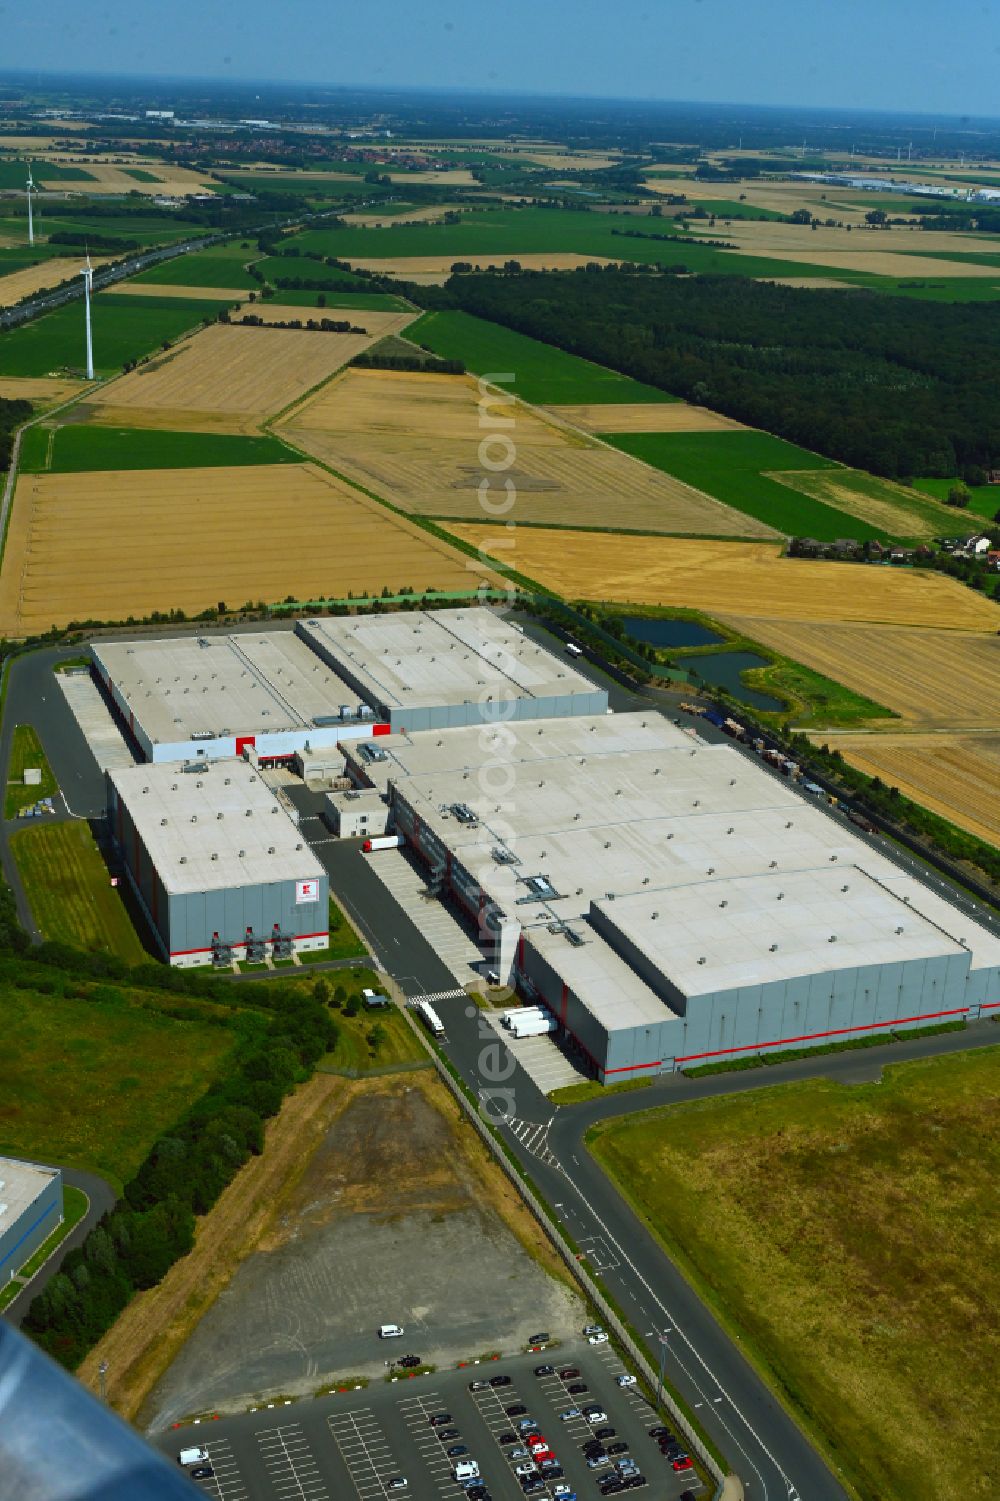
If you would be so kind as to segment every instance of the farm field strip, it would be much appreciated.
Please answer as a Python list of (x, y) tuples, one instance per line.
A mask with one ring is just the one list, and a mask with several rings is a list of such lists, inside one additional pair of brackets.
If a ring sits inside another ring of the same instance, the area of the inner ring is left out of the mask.
[(823, 739), (830, 749), (839, 751), (847, 762), (868, 775), (879, 778), (888, 786), (898, 786), (903, 794), (986, 841), (1000, 845), (1000, 798), (996, 795), (1000, 782), (1000, 719), (993, 733), (980, 735), (943, 733), (823, 735)]
[(192, 615), (222, 599), (235, 606), (249, 600), (311, 599), (412, 589), (467, 590), (476, 586), (481, 574), (467, 557), (312, 465), (276, 464), (270, 466), (22, 475), (18, 478), (0, 581), (0, 627), (7, 636), (22, 636), (81, 619), (116, 620), (179, 608)]
[[(425, 515), (472, 518), (483, 515), (482, 481), (491, 477), (481, 461), (478, 386), (471, 377), (348, 370), (285, 419), (280, 430), (289, 440), (406, 511)], [(514, 416), (517, 459), (491, 484), (508, 520), (604, 527), (714, 535), (773, 536), (774, 532), (684, 484), (585, 436), (566, 430), (523, 406), (495, 408)]]
[(826, 470), (763, 471), (763, 476), (861, 521), (883, 530), (889, 536), (904, 536), (912, 538), (932, 538), (953, 529), (955, 517), (944, 506), (926, 498), (919, 492), (888, 480), (856, 470), (839, 468)]
[[(83, 256), (77, 257), (64, 256), (49, 258), (30, 267), (0, 275), (0, 307), (9, 307), (43, 288), (52, 289), (80, 275), (83, 263)], [(109, 263), (112, 257), (104, 256), (93, 256), (90, 263), (97, 269)]]
[[(304, 324), (310, 320), (318, 322), (325, 318), (337, 322), (349, 322), (358, 327), (363, 328), (371, 341), (377, 341), (390, 335), (399, 333), (418, 316), (416, 310), (369, 309), (307, 306), (272, 300), (265, 303), (258, 302), (253, 304), (244, 301), (238, 311), (231, 313), (231, 318), (240, 327), (238, 320), (245, 316), (259, 317), (266, 325), (298, 320)], [(330, 335), (334, 338), (349, 337), (345, 335)]]
[(350, 257), (350, 265), (382, 275), (423, 282), (427, 284), (443, 284), (451, 276), (451, 268), (456, 260), (467, 260), (477, 268), (502, 268), (509, 259), (516, 259), (523, 269), (541, 271), (573, 270), (591, 263), (606, 265), (612, 263), (607, 256), (588, 255), (570, 251), (550, 251), (546, 252), (520, 252), (516, 255), (500, 254), (480, 254), (467, 257), (450, 254), (401, 257)]
[(746, 425), (704, 407), (694, 406), (682, 401), (642, 403), (587, 403), (550, 406), (544, 409), (555, 417), (594, 434), (618, 434), (634, 432), (679, 432), (743, 430)]
[[(888, 707), (913, 726), (941, 726), (952, 730), (1000, 728), (1000, 608), (984, 600), (985, 610), (979, 632), (960, 628), (930, 629), (916, 626), (866, 625), (838, 621), (832, 616), (825, 621), (751, 618), (722, 610), (717, 617), (725, 624)], [(797, 569), (801, 564), (789, 560), (786, 566)], [(836, 565), (837, 572), (852, 565)]]
[(868, 622), (941, 628), (945, 631), (996, 632), (998, 607), (956, 581), (935, 573), (783, 558), (774, 543), (712, 542), (698, 539), (650, 536), (638, 548), (634, 537), (527, 527), (517, 531), (514, 556), (499, 548), (504, 534), (490, 525), (449, 524), (449, 530), (468, 544), (512, 561), (517, 569), (571, 599), (693, 607), (724, 619), (739, 618), (747, 634), (765, 641), (760, 623), (794, 629), (797, 622)]
[(10, 377), (0, 376), (0, 398), (15, 400), (26, 399), (38, 405), (55, 405), (77, 394), (82, 394), (87, 388), (87, 383), (83, 381), (43, 377)]
[[(216, 302), (228, 300), (243, 304), (248, 299), (248, 289), (210, 285), (171, 283), (155, 283), (155, 294), (151, 292), (151, 285), (134, 278), (116, 284), (116, 293), (120, 295), (144, 297), (154, 296), (212, 300)], [(171, 263), (176, 274), (181, 274), (188, 257), (179, 257)]]
[(171, 420), (171, 427), (199, 426), (199, 417), (261, 418), (276, 412), (328, 377), (374, 341), (369, 336), (277, 329), (240, 327), (214, 324), (190, 341), (126, 375), (101, 392), (97, 409), (109, 407), (117, 413), (132, 411), (135, 425), (144, 425), (142, 413), (169, 412), (182, 420)]

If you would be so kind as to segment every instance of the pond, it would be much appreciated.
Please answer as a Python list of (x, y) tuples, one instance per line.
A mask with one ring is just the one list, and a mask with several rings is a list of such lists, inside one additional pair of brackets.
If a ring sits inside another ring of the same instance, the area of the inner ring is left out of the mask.
[(683, 664), (698, 674), (704, 681), (724, 688), (737, 699), (752, 707), (767, 711), (779, 711), (787, 707), (782, 701), (748, 687), (742, 681), (740, 675), (743, 671), (769, 665), (768, 660), (754, 653), (745, 651), (734, 651), (692, 659)]
[(660, 648), (694, 647), (719, 643), (726, 638), (696, 622), (688, 620), (645, 617), (623, 617), (622, 623), (628, 635), (635, 639)]

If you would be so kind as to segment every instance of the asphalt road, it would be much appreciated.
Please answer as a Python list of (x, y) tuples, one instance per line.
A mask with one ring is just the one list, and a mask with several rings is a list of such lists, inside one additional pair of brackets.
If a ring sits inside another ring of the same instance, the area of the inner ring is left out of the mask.
[(26, 1314), (32, 1300), (56, 1273), (68, 1252), (81, 1244), (89, 1232), (99, 1221), (104, 1214), (112, 1210), (116, 1202), (116, 1195), (108, 1183), (97, 1175), (68, 1167), (62, 1167), (63, 1184), (80, 1189), (88, 1196), (89, 1204), (87, 1212), (60, 1245), (45, 1266), (4, 1311), (3, 1317), (18, 1326)]

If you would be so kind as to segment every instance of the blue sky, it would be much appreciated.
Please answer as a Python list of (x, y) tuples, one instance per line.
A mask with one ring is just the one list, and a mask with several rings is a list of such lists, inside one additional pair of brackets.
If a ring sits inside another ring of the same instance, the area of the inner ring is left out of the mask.
[(487, 90), (862, 108), (978, 115), (1000, 113), (1000, 5), (977, 0), (732, 0), (405, 0), (126, 0), (0, 1), (1, 64), (8, 68), (425, 87), (450, 86)]

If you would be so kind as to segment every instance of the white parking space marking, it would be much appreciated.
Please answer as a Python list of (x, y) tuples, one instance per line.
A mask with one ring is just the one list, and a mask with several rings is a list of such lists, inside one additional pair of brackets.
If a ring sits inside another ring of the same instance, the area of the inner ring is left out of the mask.
[(402, 1473), (400, 1466), (393, 1456), (389, 1443), (370, 1408), (365, 1407), (348, 1412), (329, 1416), (328, 1424), (361, 1501), (376, 1501), (387, 1496), (386, 1483), (389, 1479)]
[(212, 1478), (195, 1482), (204, 1492), (220, 1501), (246, 1501), (247, 1489), (235, 1460), (231, 1446), (227, 1440), (221, 1439), (205, 1443), (204, 1447), (209, 1455), (214, 1474)]
[(299, 1424), (291, 1423), (257, 1431), (256, 1436), (263, 1463), (278, 1501), (328, 1501), (329, 1493), (320, 1473), (316, 1460)]
[[(448, 1410), (438, 1392), (431, 1392), (405, 1399), (397, 1404), (423, 1461), (429, 1470), (439, 1492), (443, 1495), (453, 1495), (459, 1490), (452, 1474), (453, 1460), (444, 1452), (448, 1446), (438, 1438), (438, 1429), (430, 1424), (429, 1419), (435, 1413)], [(443, 1426), (448, 1427), (461, 1427), (457, 1421)]]

